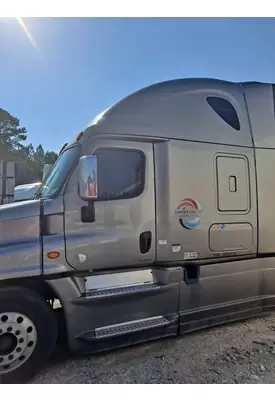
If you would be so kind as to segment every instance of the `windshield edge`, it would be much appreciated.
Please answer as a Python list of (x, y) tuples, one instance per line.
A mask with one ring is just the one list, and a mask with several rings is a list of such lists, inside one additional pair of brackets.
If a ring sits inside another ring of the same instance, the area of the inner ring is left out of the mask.
[[(34, 199), (43, 199), (54, 198), (58, 197), (58, 196), (66, 184), (79, 160), (80, 155), (81, 145), (80, 143), (74, 143), (69, 146), (69, 147), (65, 148), (59, 156), (55, 163), (52, 166), (46, 175), (34, 197)], [(59, 187), (56, 191), (56, 192), (51, 195), (42, 197), (42, 192), (46, 182), (47, 182), (48, 178), (59, 159), (68, 151), (72, 149), (73, 148), (78, 148), (78, 153), (76, 153), (74, 162), (72, 164), (70, 168), (68, 173), (67, 173)]]

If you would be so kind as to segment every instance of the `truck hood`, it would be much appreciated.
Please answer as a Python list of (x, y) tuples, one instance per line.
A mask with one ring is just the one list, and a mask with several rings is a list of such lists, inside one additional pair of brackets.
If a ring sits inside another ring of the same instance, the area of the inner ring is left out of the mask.
[(0, 279), (6, 278), (7, 279), (17, 277), (41, 275), (41, 266), (40, 219), (40, 200), (34, 200), (8, 204), (0, 206)]
[[(19, 219), (23, 219), (31, 217), (36, 217), (40, 215), (40, 200), (31, 200), (29, 201), (25, 201), (13, 203), (8, 204), (0, 206), (0, 223), (5, 221), (9, 221)], [(0, 239), (1, 237), (2, 231), (0, 228)]]

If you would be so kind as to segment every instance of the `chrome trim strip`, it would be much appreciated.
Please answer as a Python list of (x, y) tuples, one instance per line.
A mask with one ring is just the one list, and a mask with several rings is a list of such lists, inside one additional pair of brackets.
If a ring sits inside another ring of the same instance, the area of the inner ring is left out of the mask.
[(130, 286), (143, 284), (148, 283), (153, 283), (152, 269), (146, 269), (148, 270), (130, 271), (117, 273), (113, 273), (101, 275), (89, 276), (85, 278), (85, 287), (86, 291), (98, 289), (107, 289), (118, 287)]

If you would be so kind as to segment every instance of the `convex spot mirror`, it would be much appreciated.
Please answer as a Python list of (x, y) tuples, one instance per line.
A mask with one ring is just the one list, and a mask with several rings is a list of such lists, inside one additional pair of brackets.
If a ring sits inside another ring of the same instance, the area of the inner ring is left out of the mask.
[(80, 198), (87, 201), (97, 199), (98, 195), (98, 185), (97, 162), (97, 156), (84, 156), (80, 158), (79, 167), (79, 173), (80, 171), (79, 180), (79, 194)]

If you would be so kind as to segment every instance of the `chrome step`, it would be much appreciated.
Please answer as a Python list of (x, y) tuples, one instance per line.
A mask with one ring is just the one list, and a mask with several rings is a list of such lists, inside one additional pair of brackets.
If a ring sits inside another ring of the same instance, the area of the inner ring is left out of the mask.
[(145, 284), (131, 285), (127, 286), (117, 287), (102, 289), (98, 289), (90, 290), (85, 293), (86, 298), (98, 298), (114, 296), (125, 294), (129, 294), (146, 291), (159, 288), (159, 285), (152, 283), (143, 283)]
[(104, 289), (108, 288), (128, 286), (139, 285), (147, 283), (154, 283), (152, 272), (152, 269), (147, 269), (143, 270), (128, 271), (96, 275), (87, 276), (85, 279), (85, 287), (86, 291), (98, 289)]
[(113, 325), (97, 328), (95, 330), (95, 335), (97, 339), (101, 339), (111, 337), (117, 336), (149, 329), (166, 326), (170, 324), (169, 320), (162, 316), (154, 317), (127, 322)]

